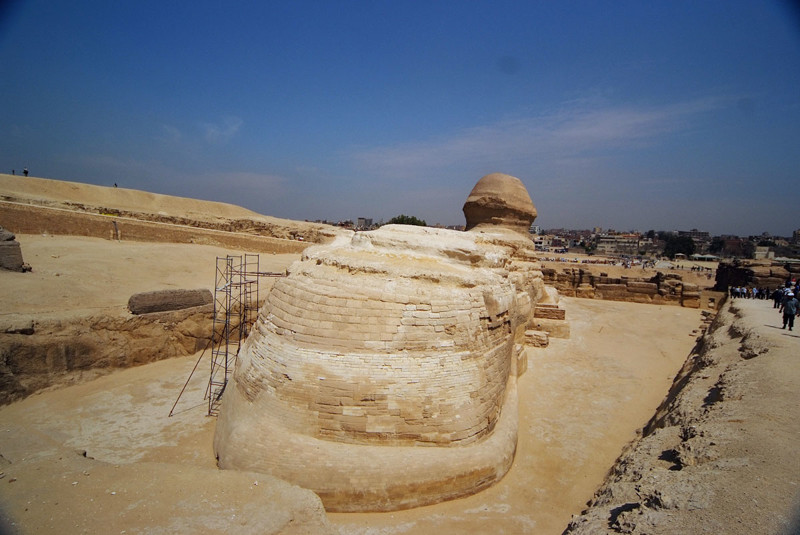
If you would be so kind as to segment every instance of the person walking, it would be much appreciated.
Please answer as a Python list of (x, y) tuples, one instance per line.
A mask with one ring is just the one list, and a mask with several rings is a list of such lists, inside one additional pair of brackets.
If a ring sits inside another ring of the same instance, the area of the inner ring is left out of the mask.
[(772, 295), (772, 298), (774, 302), (773, 308), (777, 309), (780, 308), (781, 303), (784, 296), (784, 292), (782, 288), (779, 287), (775, 289)]
[(790, 291), (786, 293), (781, 305), (781, 311), (783, 315), (783, 324), (782, 329), (786, 329), (788, 323), (788, 330), (793, 331), (794, 318), (798, 312), (798, 301), (795, 297), (793, 292)]

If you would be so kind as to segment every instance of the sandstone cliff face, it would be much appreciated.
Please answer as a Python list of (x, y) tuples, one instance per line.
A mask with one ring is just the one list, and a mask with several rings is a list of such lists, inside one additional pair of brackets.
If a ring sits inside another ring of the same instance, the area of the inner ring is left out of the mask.
[(588, 271), (578, 268), (565, 268), (560, 272), (549, 268), (542, 270), (544, 282), (554, 287), (564, 296), (645, 303), (677, 305), (692, 308), (700, 308), (702, 301), (702, 294), (697, 284), (684, 282), (679, 275), (658, 273), (654, 276), (649, 278), (624, 277), (618, 278), (609, 277), (603, 273), (598, 276)]
[[(500, 174), (482, 178), (464, 208), (474, 228), (469, 233), (394, 224), (306, 250), (303, 256), (272, 289), (253, 332), (242, 348), (232, 382), (225, 391), (214, 440), (220, 467), (269, 473), (318, 492), (329, 511), (390, 510), (423, 505), (476, 492), (501, 478), (512, 464), (517, 439), (516, 374), (524, 370), (517, 357), (536, 303), (553, 297), (546, 293), (531, 241), (517, 232), (524, 226), (525, 235), (536, 211), (519, 180)], [(503, 208), (502, 195), (510, 184), (513, 206)], [(486, 207), (476, 215), (467, 208), (477, 204)]]
[(65, 320), (38, 320), (19, 318), (6, 319), (0, 325), (0, 405), (20, 399), (46, 387), (73, 383), (85, 376), (92, 377), (117, 369), (139, 365), (167, 358), (191, 354), (201, 350), (208, 344), (212, 333), (212, 305), (136, 316), (126, 314), (87, 316)]

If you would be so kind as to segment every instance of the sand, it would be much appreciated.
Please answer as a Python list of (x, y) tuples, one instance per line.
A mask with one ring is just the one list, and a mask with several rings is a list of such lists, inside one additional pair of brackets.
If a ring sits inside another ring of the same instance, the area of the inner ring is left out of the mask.
[[(328, 521), (345, 533), (461, 533), (465, 531), (503, 533), (560, 533), (591, 497), (622, 448), (650, 418), (694, 344), (701, 315), (696, 309), (576, 299), (565, 299), (573, 336), (568, 340), (551, 340), (550, 348), (530, 350), (528, 371), (519, 382), (521, 423), (517, 457), (509, 474), (497, 485), (472, 497), (414, 510), (377, 514), (328, 514)], [(97, 460), (125, 467), (135, 462), (137, 477), (120, 476), (128, 495), (152, 484), (165, 472), (159, 463), (213, 469), (215, 465), (211, 444), (215, 420), (207, 416), (202, 394), (204, 376), (196, 377), (171, 419), (166, 416), (197, 358), (191, 355), (116, 372), (84, 384), (43, 392), (0, 409), (0, 452), (7, 459), (17, 461), (57, 450), (84, 450)], [(114, 242), (101, 239), (20, 235), (24, 257), (35, 269), (29, 274), (1, 273), (2, 310), (31, 314), (79, 314), (98, 307), (120, 310), (132, 292), (174, 287), (213, 287), (214, 257), (233, 252), (207, 246)], [(65, 521), (87, 530), (106, 525), (119, 526), (119, 509), (88, 500), (107, 491), (108, 479), (85, 477), (76, 485), (47, 486), (22, 466), (16, 481), (0, 480), (0, 495), (11, 517), (26, 532), (61, 533)], [(262, 269), (283, 270), (297, 255), (261, 255)], [(245, 506), (252, 490), (248, 487), (227, 499)], [(166, 498), (159, 514), (165, 517), (177, 504)], [(78, 490), (87, 500), (69, 499)], [(55, 471), (66, 469), (57, 463), (49, 466)], [(132, 530), (138, 520), (128, 519)]]

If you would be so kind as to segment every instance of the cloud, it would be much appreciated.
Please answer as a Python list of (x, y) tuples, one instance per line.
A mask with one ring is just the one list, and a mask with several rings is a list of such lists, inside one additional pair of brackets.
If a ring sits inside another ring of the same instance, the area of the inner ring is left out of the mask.
[(506, 169), (523, 166), (562, 167), (566, 165), (586, 166), (593, 158), (602, 157), (611, 153), (655, 143), (663, 136), (689, 128), (693, 119), (702, 113), (717, 109), (724, 105), (724, 99), (709, 99), (659, 106), (591, 106), (588, 102), (576, 101), (538, 115), (525, 116), (472, 127), (440, 138), (397, 145), (364, 148), (353, 151), (349, 156), (359, 167), (375, 176), (390, 178), (428, 177), (433, 172), (451, 169), (501, 168)]
[(213, 123), (201, 122), (200, 127), (203, 133), (204, 139), (209, 143), (213, 144), (224, 143), (228, 141), (237, 134), (243, 123), (241, 118), (230, 116), (224, 118), (218, 123)]

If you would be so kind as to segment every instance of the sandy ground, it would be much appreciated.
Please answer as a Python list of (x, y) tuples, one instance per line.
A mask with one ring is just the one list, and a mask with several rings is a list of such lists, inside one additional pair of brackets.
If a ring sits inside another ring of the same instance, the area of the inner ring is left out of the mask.
[(593, 507), (571, 524), (569, 534), (594, 534), (599, 532), (664, 534), (683, 533), (723, 533), (733, 535), (765, 534), (794, 535), (800, 533), (800, 464), (797, 460), (797, 439), (800, 434), (800, 369), (797, 362), (798, 333), (781, 329), (782, 314), (767, 300), (735, 299), (725, 303), (699, 354), (688, 363), (695, 369), (681, 389), (659, 413), (653, 431), (631, 448), (614, 468), (612, 476), (598, 494)]
[[(509, 474), (496, 486), (474, 496), (416, 510), (376, 514), (329, 514), (328, 519), (344, 533), (562, 533), (572, 514), (580, 513), (623, 448), (652, 415), (693, 346), (701, 319), (698, 309), (576, 299), (566, 299), (566, 308), (573, 335), (569, 340), (551, 340), (550, 348), (530, 350), (528, 372), (520, 378), (520, 435), (516, 460)], [(8, 462), (30, 459), (62, 448), (84, 450), (95, 459), (121, 466), (137, 463), (137, 477), (122, 481), (128, 490), (157, 482), (161, 471), (153, 462), (214, 468), (211, 440), (215, 421), (207, 416), (202, 394), (205, 377), (197, 375), (172, 418), (166, 417), (198, 356), (168, 360), (116, 372), (88, 383), (40, 393), (0, 409), (0, 452)], [(18, 236), (26, 263), (33, 265), (33, 274), (0, 273), (0, 314), (78, 314), (90, 309), (124, 307), (131, 293), (162, 288), (213, 287), (214, 257), (234, 252), (206, 246), (113, 242), (90, 238), (23, 236)], [(73, 485), (72, 474), (64, 474), (63, 485), (46, 484), (40, 473), (22, 471), (13, 483), (9, 477), (0, 480), (0, 498), (16, 523), (29, 533), (63, 533), (66, 519), (91, 518), (88, 531), (101, 526), (119, 527), (119, 509), (90, 500), (110, 493), (109, 479), (86, 476)], [(261, 255), (262, 270), (281, 271), (298, 255)], [(232, 503), (246, 504), (252, 488), (225, 496)], [(166, 497), (161, 514), (167, 515), (177, 505)]]
[[(2, 297), (0, 315), (28, 315), (61, 317), (68, 315), (95, 313), (101, 310), (125, 308), (129, 297), (135, 293), (155, 290), (206, 288), (213, 292), (215, 280), (215, 260), (217, 256), (243, 255), (244, 252), (203, 245), (115, 241), (84, 237), (62, 236), (18, 235), (24, 261), (32, 266), (32, 273), (0, 272), (0, 293)], [(292, 254), (261, 254), (262, 271), (283, 272), (300, 255)], [(259, 286), (266, 292), (275, 279), (263, 278)]]

